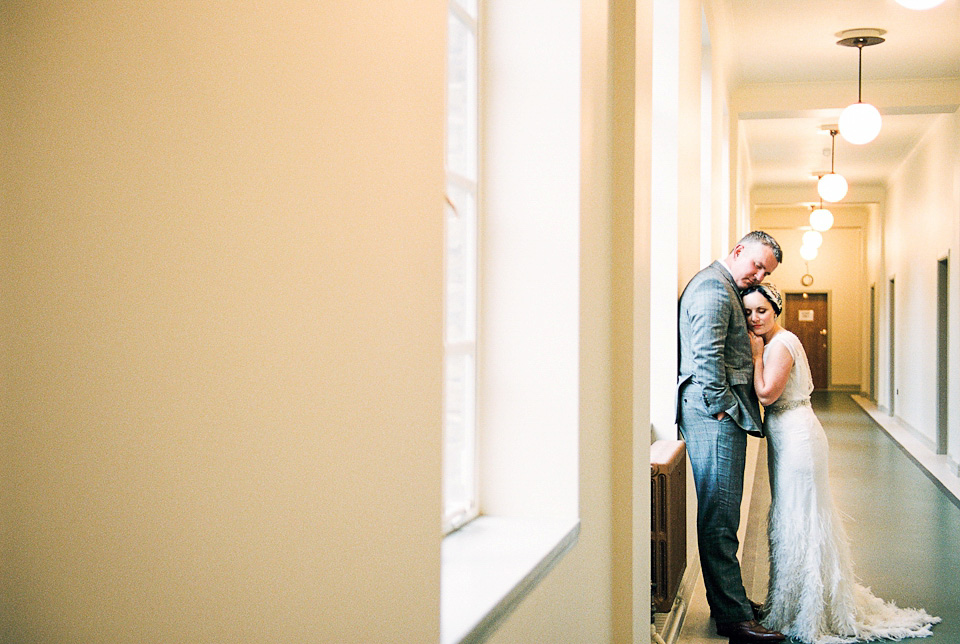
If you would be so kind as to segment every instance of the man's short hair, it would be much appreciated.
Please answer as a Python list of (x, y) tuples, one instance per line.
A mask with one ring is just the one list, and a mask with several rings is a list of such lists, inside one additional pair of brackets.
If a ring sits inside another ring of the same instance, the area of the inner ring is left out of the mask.
[(782, 262), (782, 251), (778, 243), (772, 236), (765, 232), (760, 230), (755, 230), (744, 236), (738, 243), (739, 245), (760, 244), (764, 245), (770, 248), (778, 264)]

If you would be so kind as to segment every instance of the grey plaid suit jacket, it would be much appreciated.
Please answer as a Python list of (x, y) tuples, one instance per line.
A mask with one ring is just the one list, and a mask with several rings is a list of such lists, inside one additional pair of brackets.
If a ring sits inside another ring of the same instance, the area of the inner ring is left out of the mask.
[(758, 399), (753, 387), (753, 368), (751, 351), (745, 316), (737, 287), (729, 271), (716, 260), (692, 278), (682, 293), (679, 303), (679, 371), (677, 397), (678, 419), (682, 421), (680, 406), (683, 388), (690, 383), (698, 384), (702, 392), (702, 402), (709, 415), (714, 416), (722, 411), (726, 412), (739, 427), (751, 434), (763, 437), (763, 432)]

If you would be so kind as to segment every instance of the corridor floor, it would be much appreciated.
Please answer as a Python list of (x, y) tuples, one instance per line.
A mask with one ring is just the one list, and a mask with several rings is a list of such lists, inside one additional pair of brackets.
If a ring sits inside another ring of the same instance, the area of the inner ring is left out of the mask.
[[(828, 436), (830, 481), (835, 502), (845, 518), (857, 578), (878, 596), (904, 606), (921, 607), (944, 620), (934, 627), (933, 637), (908, 641), (942, 644), (960, 644), (960, 508), (956, 499), (943, 491), (846, 393), (815, 392), (812, 404)], [(760, 445), (742, 551), (744, 583), (751, 598), (761, 602), (765, 595), (769, 568), (766, 541), (766, 514), (770, 499), (766, 463), (765, 443)], [(700, 580), (697, 585), (678, 643), (726, 642), (715, 634)]]

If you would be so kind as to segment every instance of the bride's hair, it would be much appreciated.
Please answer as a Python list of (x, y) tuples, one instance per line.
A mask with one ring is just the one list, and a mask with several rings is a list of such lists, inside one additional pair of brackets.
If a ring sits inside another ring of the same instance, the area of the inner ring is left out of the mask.
[(750, 286), (741, 293), (741, 299), (750, 293), (757, 292), (761, 293), (771, 304), (777, 316), (781, 314), (783, 306), (782, 296), (776, 286), (769, 282), (765, 282)]

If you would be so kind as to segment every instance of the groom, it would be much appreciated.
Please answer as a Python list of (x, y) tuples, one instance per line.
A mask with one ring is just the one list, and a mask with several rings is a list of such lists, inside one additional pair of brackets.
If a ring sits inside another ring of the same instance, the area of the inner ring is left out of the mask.
[(759, 405), (753, 386), (752, 353), (739, 291), (759, 283), (777, 267), (783, 257), (777, 241), (763, 231), (754, 231), (745, 236), (722, 261), (715, 261), (692, 278), (682, 293), (679, 303), (679, 366), (677, 418), (691, 461), (698, 500), (697, 526), (700, 560), (709, 605), (716, 620), (718, 634), (729, 637), (732, 644), (745, 644), (783, 641), (784, 635), (766, 629), (755, 620), (760, 607), (747, 600), (737, 554), (747, 434), (763, 437)]

